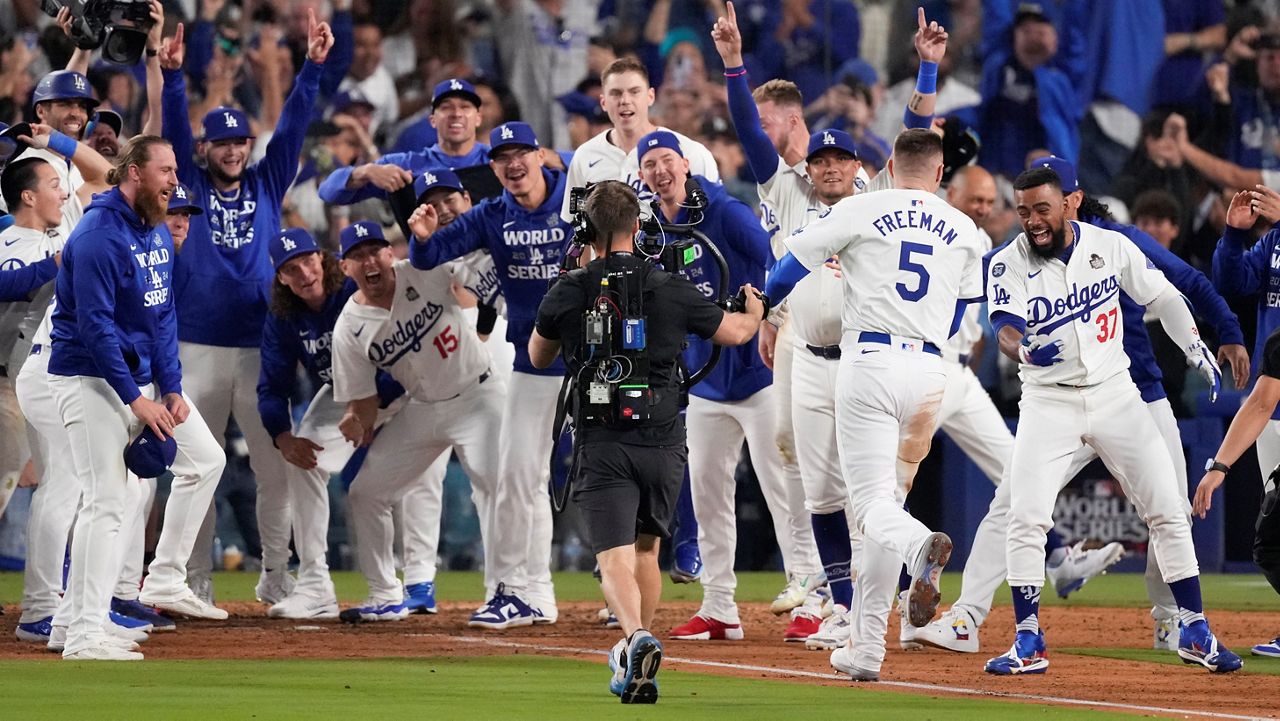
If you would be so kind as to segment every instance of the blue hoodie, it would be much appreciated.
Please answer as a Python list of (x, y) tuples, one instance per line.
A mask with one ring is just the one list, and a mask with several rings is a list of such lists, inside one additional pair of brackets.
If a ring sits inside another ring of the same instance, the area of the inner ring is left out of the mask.
[(179, 179), (192, 190), (192, 199), (205, 213), (193, 222), (175, 269), (174, 290), (177, 304), (179, 337), (182, 341), (224, 347), (259, 348), (274, 271), (268, 255), (269, 240), (280, 230), (281, 203), (298, 170), (298, 161), (323, 67), (306, 60), (285, 105), (263, 160), (245, 168), (235, 197), (223, 197), (214, 187), (209, 171), (196, 165), (193, 159), (194, 140), (188, 118), (185, 84), (181, 70), (164, 71), (163, 136), (171, 141), (177, 158)]
[[(1251, 232), (1227, 226), (1214, 251), (1211, 275), (1215, 288), (1226, 297), (1259, 295), (1255, 346), (1252, 361), (1255, 371), (1263, 361), (1266, 339), (1280, 328), (1280, 224), (1272, 226), (1265, 235), (1250, 247)], [(1280, 407), (1272, 415), (1272, 420), (1280, 420)]]
[(105, 379), (126, 406), (141, 395), (140, 387), (155, 381), (161, 394), (181, 393), (181, 375), (171, 283), (174, 251), (172, 239), (166, 225), (146, 226), (117, 188), (96, 195), (63, 249), (62, 268), (56, 280), (56, 308), (52, 318), (52, 348), (48, 372), (63, 376), (91, 376)]
[(499, 282), (506, 301), (508, 320), (506, 339), (515, 345), (514, 369), (519, 372), (549, 376), (564, 375), (563, 361), (558, 357), (549, 369), (535, 370), (529, 359), (527, 346), (536, 320), (538, 308), (551, 280), (557, 277), (563, 254), (572, 235), (572, 226), (561, 219), (560, 213), (566, 188), (566, 175), (558, 170), (543, 168), (542, 172), (548, 186), (548, 194), (542, 205), (531, 211), (524, 209), (509, 192), (504, 190), (500, 197), (487, 199), (433, 234), (426, 242), (410, 241), (410, 260), (414, 267), (426, 270), (480, 249), (488, 248), (499, 273)]
[[(446, 155), (438, 143), (422, 151), (393, 153), (382, 156), (374, 163), (381, 165), (394, 165), (408, 170), (415, 177), (429, 170), (456, 169), (489, 164), (489, 146), (477, 143), (468, 154), (461, 156)], [(348, 189), (346, 186), (354, 170), (354, 166), (347, 166), (334, 170), (319, 187), (318, 192), (321, 199), (328, 203), (344, 205), (352, 204), (372, 197), (387, 198), (387, 192), (370, 183), (358, 189)]]
[[(728, 294), (733, 295), (746, 282), (758, 289), (763, 289), (766, 270), (773, 262), (769, 233), (763, 229), (751, 208), (727, 193), (724, 186), (694, 175), (706, 193), (709, 203), (697, 228), (713, 242), (724, 257), (729, 270)], [(748, 398), (772, 383), (772, 371), (765, 366), (753, 341), (744, 345), (725, 347), (713, 372), (689, 391), (692, 395), (712, 401), (738, 401)], [(685, 270), (689, 279), (708, 299), (715, 299), (720, 277), (719, 267), (709, 253), (701, 252), (697, 261)], [(704, 366), (712, 351), (711, 341), (692, 337), (683, 359), (690, 374)], [(676, 218), (666, 220), (677, 223), (687, 222), (687, 210), (681, 209)]]
[(57, 261), (52, 257), (38, 262), (15, 269), (0, 269), (0, 302), (11, 302), (30, 299), (30, 294), (56, 277), (58, 273)]

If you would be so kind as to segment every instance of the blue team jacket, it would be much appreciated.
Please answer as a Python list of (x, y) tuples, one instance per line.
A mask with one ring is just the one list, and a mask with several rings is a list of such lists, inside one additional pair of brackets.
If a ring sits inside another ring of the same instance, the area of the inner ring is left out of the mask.
[(22, 300), (29, 300), (30, 294), (57, 276), (58, 268), (55, 258), (51, 257), (38, 262), (12, 270), (0, 270), (0, 302), (10, 302)]
[[(764, 230), (750, 207), (729, 195), (720, 184), (695, 176), (707, 194), (708, 205), (698, 229), (714, 243), (726, 260), (730, 277), (728, 286), (730, 295), (735, 294), (742, 284), (750, 283), (758, 289), (763, 289), (766, 269), (773, 261), (768, 232)], [(689, 390), (692, 395), (712, 401), (739, 401), (748, 398), (772, 382), (772, 372), (763, 364), (754, 341), (740, 346), (725, 347), (713, 372)], [(709, 300), (716, 297), (720, 274), (718, 266), (709, 253), (701, 252), (697, 261), (687, 269), (689, 279)], [(712, 342), (691, 336), (689, 346), (684, 355), (685, 364), (691, 374), (704, 365), (712, 350)], [(673, 222), (682, 223), (687, 220), (687, 211), (682, 210)]]
[(286, 103), (263, 160), (244, 169), (238, 194), (234, 199), (219, 197), (208, 171), (196, 165), (192, 157), (194, 141), (188, 119), (185, 83), (181, 71), (164, 71), (163, 134), (173, 144), (180, 179), (192, 189), (194, 200), (205, 213), (192, 224), (174, 273), (180, 340), (213, 346), (259, 348), (274, 273), (268, 253), (269, 239), (280, 230), (281, 203), (297, 172), (299, 156), (318, 88), (323, 66), (305, 61)]
[[(1245, 246), (1252, 240), (1249, 230), (1240, 230), (1227, 226), (1215, 249), (1211, 273), (1214, 286), (1225, 296), (1243, 296), (1259, 294), (1256, 339), (1252, 360), (1255, 370), (1261, 365), (1266, 339), (1280, 327), (1280, 247), (1280, 224), (1276, 224), (1247, 251)], [(1280, 421), (1280, 408), (1271, 417)]]
[[(468, 154), (461, 156), (446, 155), (438, 143), (422, 151), (395, 153), (385, 155), (376, 160), (376, 164), (393, 165), (409, 170), (415, 177), (429, 170), (449, 169), (449, 170), (489, 164), (489, 146), (477, 143)], [(326, 203), (349, 205), (371, 197), (386, 198), (387, 192), (369, 183), (359, 189), (348, 189), (346, 185), (355, 169), (353, 165), (334, 170), (319, 187), (318, 194)]]
[(564, 375), (564, 366), (559, 356), (549, 369), (534, 369), (529, 359), (527, 345), (533, 330), (539, 305), (548, 288), (550, 280), (558, 276), (563, 254), (572, 235), (572, 226), (561, 219), (560, 212), (566, 188), (566, 175), (560, 171), (543, 168), (549, 192), (543, 204), (532, 211), (526, 210), (505, 190), (500, 197), (487, 199), (434, 234), (424, 243), (413, 240), (410, 244), (410, 260), (415, 268), (430, 269), (484, 247), (491, 252), (506, 302), (508, 326), (505, 338), (515, 345), (514, 369), (519, 372), (550, 376)]
[(54, 375), (99, 377), (107, 381), (125, 405), (139, 397), (141, 386), (155, 381), (161, 394), (181, 393), (181, 377), (171, 279), (174, 252), (172, 238), (164, 223), (154, 227), (146, 225), (116, 188), (95, 197), (63, 249), (61, 272), (57, 276), (49, 372)]

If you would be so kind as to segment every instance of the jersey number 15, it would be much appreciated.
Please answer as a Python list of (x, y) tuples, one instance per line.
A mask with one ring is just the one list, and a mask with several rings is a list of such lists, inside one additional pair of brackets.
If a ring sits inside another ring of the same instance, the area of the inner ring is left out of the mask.
[(899, 295), (905, 300), (911, 302), (917, 302), (927, 294), (930, 278), (927, 268), (912, 258), (913, 254), (932, 255), (933, 248), (928, 245), (904, 241), (901, 246), (899, 269), (916, 275), (918, 279), (915, 289), (911, 289), (904, 283), (897, 283), (895, 287)]

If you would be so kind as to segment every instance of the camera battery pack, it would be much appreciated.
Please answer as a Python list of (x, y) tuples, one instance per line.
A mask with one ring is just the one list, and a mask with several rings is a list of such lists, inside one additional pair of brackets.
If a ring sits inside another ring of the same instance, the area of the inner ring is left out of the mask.
[(646, 347), (645, 318), (625, 318), (623, 321), (623, 349), (628, 350), (642, 350)]
[(605, 334), (605, 318), (603, 314), (597, 311), (588, 311), (583, 318), (584, 325), (583, 338), (584, 344), (591, 346), (598, 346), (604, 344)]
[(597, 381), (593, 381), (588, 384), (588, 403), (594, 405), (604, 405), (610, 403), (610, 388), (609, 384)]
[(617, 418), (622, 421), (647, 421), (650, 416), (650, 410), (651, 390), (648, 385), (619, 385), (617, 396)]

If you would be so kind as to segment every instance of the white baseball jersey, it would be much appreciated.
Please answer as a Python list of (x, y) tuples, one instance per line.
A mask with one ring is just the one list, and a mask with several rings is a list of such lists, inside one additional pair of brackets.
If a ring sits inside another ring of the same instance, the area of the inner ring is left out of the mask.
[[(62, 206), (63, 223), (57, 228), (62, 238), (68, 237), (84, 213), (84, 207), (76, 193), (85, 183), (79, 169), (61, 156), (46, 149), (29, 148), (11, 161), (34, 157), (46, 160), (58, 174), (60, 186), (69, 196)], [(0, 209), (8, 210), (2, 198), (0, 198)]]
[[(15, 377), (30, 348), (34, 335), (54, 295), (54, 282), (49, 282), (35, 293), (31, 301), (18, 301), (0, 304), (0, 364), (6, 364), (10, 378)], [(64, 242), (63, 237), (57, 230), (46, 232), (14, 225), (0, 232), (0, 270), (15, 270), (46, 259), (62, 249)]]
[(838, 255), (845, 283), (842, 323), (844, 331), (871, 331), (922, 339), (941, 347), (949, 337), (957, 299), (982, 297), (981, 250), (974, 221), (936, 196), (921, 190), (891, 190), (845, 198), (784, 242), (798, 261), (812, 270), (820, 267), (831, 256)]
[(1062, 342), (1062, 362), (1044, 367), (1022, 364), (1019, 375), (1024, 383), (1042, 384), (1095, 385), (1128, 370), (1129, 360), (1123, 349), (1123, 326), (1119, 298), (1121, 289), (1140, 305), (1147, 305), (1171, 285), (1134, 243), (1118, 233), (1081, 222), (1071, 222), (1076, 237), (1066, 264), (1058, 258), (1045, 259), (1034, 253), (1024, 232), (992, 257), (988, 273), (988, 305), (993, 321), (996, 313), (1005, 312), (1025, 321), (1027, 338)]
[(407, 259), (393, 263), (396, 287), (391, 311), (350, 301), (339, 315), (333, 334), (334, 401), (343, 403), (376, 395), (375, 370), (383, 369), (403, 386), (409, 398), (429, 402), (453, 398), (475, 382), (490, 366), (489, 356), (453, 296), (451, 290), (451, 268), (447, 265), (424, 271), (413, 268)]
[[(566, 188), (583, 187), (590, 183), (608, 180), (620, 180), (628, 184), (641, 194), (641, 202), (645, 204), (652, 193), (645, 187), (642, 193), (638, 156), (634, 148), (627, 154), (609, 140), (613, 130), (605, 130), (586, 142), (575, 151), (568, 170)], [(669, 130), (679, 139), (682, 153), (689, 161), (691, 174), (703, 176), (710, 180), (720, 182), (720, 176), (716, 162), (709, 150), (702, 143), (660, 126), (656, 130)], [(567, 222), (573, 221), (569, 206), (570, 195), (566, 191), (560, 216)]]
[(502, 317), (506, 315), (505, 299), (500, 288), (498, 272), (492, 257), (488, 250), (477, 250), (460, 258), (455, 262), (449, 264), (455, 280), (478, 299), (480, 303), (493, 307)]

